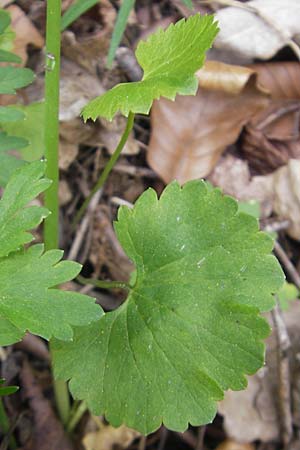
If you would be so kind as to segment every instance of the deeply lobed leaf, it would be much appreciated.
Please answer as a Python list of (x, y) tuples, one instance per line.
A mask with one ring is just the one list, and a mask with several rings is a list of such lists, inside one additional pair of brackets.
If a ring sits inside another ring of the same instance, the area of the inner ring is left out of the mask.
[(0, 201), (0, 257), (6, 256), (11, 252), (18, 250), (22, 245), (31, 241), (33, 236), (27, 231), (32, 229), (41, 223), (41, 222), (49, 213), (47, 209), (37, 206), (28, 206), (26, 205), (39, 194), (49, 187), (52, 181), (42, 178), (45, 171), (45, 162), (37, 161), (22, 167), (15, 172), (8, 183), (3, 196)]
[(186, 20), (182, 19), (174, 25), (172, 24), (164, 31), (160, 29), (145, 42), (141, 41), (138, 46), (136, 52), (137, 59), (144, 71), (143, 79), (139, 82), (119, 84), (103, 95), (91, 101), (83, 110), (84, 119), (92, 118), (94, 120), (101, 115), (110, 121), (119, 110), (123, 115), (128, 116), (129, 112), (148, 114), (151, 107), (153, 100), (162, 96), (173, 100), (177, 94), (192, 95), (196, 93), (198, 84), (194, 74), (203, 64), (206, 51), (209, 49), (218, 30), (213, 16), (201, 16), (197, 14)]
[(50, 250), (43, 254), (43, 245), (36, 245), (31, 247), (25, 252), (14, 253), (5, 258), (0, 258), (0, 317), (3, 317), (24, 334), (27, 330), (48, 339), (54, 336), (60, 339), (72, 340), (73, 332), (71, 326), (76, 325), (78, 326), (88, 324), (102, 316), (102, 309), (96, 305), (93, 298), (78, 293), (56, 289), (54, 287), (75, 278), (81, 270), (81, 264), (69, 261), (60, 261), (64, 252), (60, 250)]
[(7, 66), (5, 67), (0, 67), (0, 94), (16, 94), (16, 89), (26, 86), (31, 83), (34, 79), (34, 73), (30, 69), (26, 68), (19, 68)]
[[(70, 380), (70, 388), (75, 398), (84, 399), (95, 414), (104, 414), (114, 426), (125, 424), (146, 434), (158, 428), (162, 422), (170, 429), (184, 431), (189, 424), (200, 425), (211, 421), (216, 411), (216, 401), (221, 399), (225, 389), (239, 390), (246, 386), (245, 374), (252, 374), (263, 364), (264, 348), (262, 341), (269, 333), (269, 327), (258, 312), (270, 309), (274, 303), (272, 295), (283, 283), (283, 274), (277, 261), (270, 253), (273, 245), (270, 237), (259, 231), (256, 219), (238, 211), (236, 202), (200, 181), (191, 181), (182, 188), (176, 183), (169, 184), (158, 201), (154, 191), (150, 189), (143, 194), (132, 210), (121, 206), (115, 227), (119, 239), (128, 256), (136, 265), (136, 280), (125, 303), (115, 311), (106, 314), (91, 326), (76, 329), (74, 341), (70, 343), (54, 342), (55, 371), (58, 377)], [(85, 370), (80, 369), (83, 360)]]

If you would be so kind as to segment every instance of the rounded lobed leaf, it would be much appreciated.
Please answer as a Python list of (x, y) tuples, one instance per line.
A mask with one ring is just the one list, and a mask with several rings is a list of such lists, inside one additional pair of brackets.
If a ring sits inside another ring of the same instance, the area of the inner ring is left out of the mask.
[(245, 374), (253, 374), (263, 364), (264, 354), (263, 339), (269, 334), (269, 326), (259, 313), (270, 309), (273, 304), (272, 294), (281, 287), (284, 277), (278, 262), (271, 254), (273, 243), (269, 236), (259, 231), (257, 219), (238, 211), (236, 201), (207, 186), (204, 182), (191, 181), (182, 188), (175, 182), (169, 185), (158, 200), (154, 191), (150, 189), (141, 196), (132, 210), (121, 206), (115, 226), (118, 237), (126, 253), (136, 266), (135, 282), (125, 303), (115, 311), (106, 314), (91, 326), (76, 329), (73, 343), (54, 342), (54, 361), (57, 376), (70, 380), (70, 388), (75, 398), (84, 399), (95, 414), (104, 414), (115, 427), (124, 424), (146, 434), (154, 431), (163, 423), (170, 429), (184, 431), (189, 423), (196, 426), (210, 422), (216, 413), (216, 401), (221, 399), (225, 389), (239, 390), (246, 386)]
[(173, 100), (177, 94), (186, 95), (194, 95), (198, 87), (198, 82), (194, 74), (203, 64), (206, 51), (210, 48), (218, 30), (214, 17), (209, 15), (203, 16), (197, 14), (185, 20), (184, 18), (175, 24), (171, 24), (165, 31), (160, 29), (145, 41), (139, 42), (136, 52), (136, 56), (144, 72), (143, 80), (139, 82), (119, 84), (103, 95), (91, 101), (84, 109), (82, 113), (84, 120), (91, 118), (95, 120), (100, 116), (111, 121), (118, 111), (127, 117), (130, 111), (134, 113), (148, 114), (154, 100), (163, 97)]

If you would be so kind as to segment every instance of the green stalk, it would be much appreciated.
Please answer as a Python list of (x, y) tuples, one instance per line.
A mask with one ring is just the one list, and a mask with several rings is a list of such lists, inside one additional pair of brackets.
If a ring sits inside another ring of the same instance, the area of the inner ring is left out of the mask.
[(99, 178), (98, 181), (88, 196), (85, 200), (80, 208), (77, 213), (74, 220), (74, 226), (79, 222), (84, 213), (88, 206), (90, 201), (93, 196), (98, 190), (102, 188), (119, 157), (126, 143), (130, 133), (133, 127), (135, 114), (130, 112), (128, 116), (126, 127), (120, 140), (119, 143), (114, 152), (111, 156), (109, 160)]
[(72, 433), (78, 423), (81, 419), (84, 414), (87, 410), (88, 409), (87, 405), (84, 401), (80, 401), (75, 403), (75, 406), (73, 415), (71, 416), (69, 421), (67, 425), (67, 431), (70, 433)]
[[(54, 249), (58, 247), (59, 243), (58, 221), (59, 217), (58, 186), (59, 177), (58, 160), (59, 136), (59, 88), (60, 66), (60, 44), (61, 4), (61, 0), (47, 0), (46, 48), (46, 63), (45, 86), (45, 155), (47, 162), (46, 177), (52, 180), (52, 184), (45, 194), (45, 206), (51, 211), (51, 215), (45, 220), (44, 229), (44, 241), (46, 250)], [(57, 410), (62, 421), (65, 425), (68, 421), (70, 409), (70, 401), (67, 384), (59, 380), (54, 380), (54, 388)]]
[(129, 290), (130, 288), (129, 284), (125, 282), (113, 281), (106, 281), (89, 278), (86, 278), (79, 275), (76, 279), (82, 284), (87, 285), (91, 285), (104, 289), (110, 289), (119, 288)]
[[(2, 399), (0, 397), (0, 429), (3, 434), (9, 433), (10, 427), (9, 419), (8, 419), (3, 403)], [(9, 448), (12, 450), (16, 449), (17, 447), (16, 440), (15, 442), (14, 436), (11, 436), (9, 439)]]

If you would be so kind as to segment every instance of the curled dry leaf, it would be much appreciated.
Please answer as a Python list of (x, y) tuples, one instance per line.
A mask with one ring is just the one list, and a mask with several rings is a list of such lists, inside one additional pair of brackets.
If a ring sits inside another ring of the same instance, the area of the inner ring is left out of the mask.
[(273, 185), (271, 176), (257, 176), (251, 177), (248, 161), (237, 158), (232, 155), (228, 154), (220, 160), (208, 178), (211, 183), (216, 186), (221, 187), (224, 193), (232, 196), (241, 201), (257, 200), (260, 204), (260, 209), (261, 217), (264, 218), (268, 217), (271, 213), (273, 208)]
[[(88, 17), (89, 22), (81, 28), (87, 28), (89, 32), (84, 32), (84, 30), (80, 29), (75, 33), (68, 28), (62, 35), (62, 54), (74, 62), (83, 67), (92, 74), (96, 75), (97, 67), (101, 58), (105, 58), (107, 55), (110, 43), (111, 35), (116, 17), (116, 10), (109, 0), (102, 0), (99, 4), (98, 8), (99, 14), (99, 19), (91, 21)], [(85, 16), (81, 17), (81, 21), (84, 25), (85, 20)], [(90, 30), (92, 27), (93, 31)]]
[(162, 178), (167, 183), (175, 178), (180, 182), (184, 182), (190, 179), (203, 177), (209, 174), (225, 149), (237, 139), (243, 126), (249, 121), (251, 117), (268, 105), (269, 101), (267, 94), (257, 83), (257, 78), (253, 69), (229, 65), (222, 63), (209, 61), (199, 73), (199, 84), (200, 88), (196, 96), (178, 96), (175, 102), (163, 99), (154, 103), (151, 116), (152, 124), (152, 133), (149, 145), (148, 156), (148, 163)]
[[(252, 442), (256, 440), (260, 440), (266, 442), (277, 440), (279, 436), (280, 427), (277, 401), (278, 397), (279, 382), (277, 374), (278, 366), (277, 357), (278, 345), (274, 330), (272, 334), (267, 341), (266, 366), (256, 374), (248, 378), (248, 386), (246, 390), (237, 392), (229, 391), (225, 394), (225, 398), (219, 405), (219, 411), (224, 417), (224, 423), (226, 432), (229, 437), (242, 442)], [(283, 312), (283, 317), (291, 342), (290, 362), (292, 390), (293, 394), (298, 396), (299, 382), (299, 373), (300, 369), (299, 365), (300, 337), (299, 329), (300, 311), (300, 304), (297, 300), (290, 304), (289, 310)], [(293, 403), (297, 404), (299, 398), (294, 398)], [(270, 316), (268, 316), (271, 326), (273, 326)], [(294, 418), (296, 424), (296, 416)]]
[(221, 9), (216, 13), (216, 17), (219, 23), (220, 31), (213, 46), (219, 49), (228, 50), (251, 60), (255, 58), (265, 60), (269, 59), (273, 56), (283, 47), (287, 45), (291, 45), (299, 55), (299, 50), (296, 45), (292, 42), (292, 38), (300, 33), (300, 4), (298, 0), (256, 0), (245, 3), (240, 3), (240, 6), (232, 6)]
[(263, 176), (255, 176), (251, 178), (248, 163), (230, 155), (225, 155), (208, 178), (213, 185), (221, 187), (224, 193), (231, 195), (242, 201), (256, 200), (260, 203), (261, 209), (261, 218), (268, 217), (273, 210), (280, 219), (289, 220), (290, 225), (286, 232), (295, 240), (300, 240), (300, 185), (299, 181), (300, 167), (300, 160), (294, 159), (290, 159), (286, 165), (278, 169), (271, 174)]
[(44, 45), (44, 39), (37, 29), (23, 11), (23, 10), (16, 5), (12, 5), (7, 8), (11, 15), (11, 26), (16, 34), (14, 42), (14, 46), (12, 51), (16, 54), (21, 57), (24, 66), (26, 65), (27, 59), (27, 47), (30, 43), (37, 48), (41, 49)]
[(270, 176), (272, 177), (274, 194), (273, 208), (277, 215), (282, 218), (290, 220), (290, 225), (287, 231), (290, 236), (296, 240), (300, 240), (300, 182), (299, 184), (300, 176), (300, 160), (290, 159), (287, 165), (277, 170)]
[(217, 446), (215, 450), (255, 450), (255, 446), (253, 444), (247, 443), (242, 443), (237, 441), (233, 439), (227, 439)]
[(109, 425), (103, 425), (100, 430), (95, 432), (91, 432), (86, 435), (83, 440), (83, 445), (86, 450), (112, 450), (117, 447), (121, 449), (129, 448), (130, 444), (141, 434), (123, 425), (119, 428), (115, 428)]
[(63, 58), (61, 62), (60, 96), (60, 110), (59, 117), (61, 121), (69, 121), (79, 116), (83, 107), (85, 106), (87, 102), (96, 96), (101, 95), (104, 91), (98, 79), (83, 68), (77, 64), (65, 58)]
[(242, 145), (242, 150), (252, 169), (259, 173), (270, 173), (288, 162), (289, 158), (300, 158), (300, 87), (299, 83), (300, 75), (300, 63), (288, 62), (260, 64), (253, 66), (258, 75), (258, 80), (261, 85), (270, 92), (272, 100), (267, 108), (254, 116), (247, 125), (243, 134)]

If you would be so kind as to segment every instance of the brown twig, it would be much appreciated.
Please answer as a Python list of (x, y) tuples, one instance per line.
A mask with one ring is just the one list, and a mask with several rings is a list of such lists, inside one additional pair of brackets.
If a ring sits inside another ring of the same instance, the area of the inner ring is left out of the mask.
[(274, 251), (276, 255), (286, 270), (289, 275), (291, 279), (298, 289), (300, 289), (300, 277), (296, 269), (292, 263), (291, 262), (284, 250), (278, 242), (276, 240), (274, 247)]
[(292, 438), (292, 425), (293, 421), (291, 409), (291, 389), (289, 357), (289, 350), (291, 346), (290, 340), (284, 320), (282, 316), (277, 298), (277, 302), (272, 312), (272, 316), (277, 342), (277, 358), (278, 380), (279, 417), (281, 425), (281, 431), (282, 441), (286, 450), (288, 448)]

